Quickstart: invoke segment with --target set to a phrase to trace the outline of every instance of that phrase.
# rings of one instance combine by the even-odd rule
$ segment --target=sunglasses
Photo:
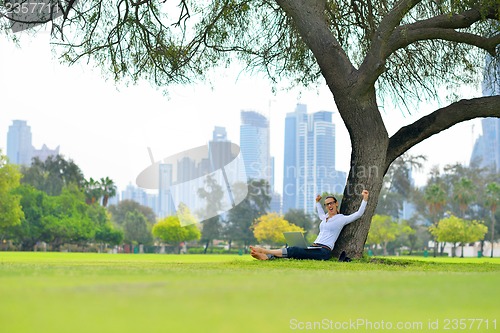
[[[333,201],[331,202],[326,203],[323,205],[327,206],[332,205],[336,203],[337,202]]]

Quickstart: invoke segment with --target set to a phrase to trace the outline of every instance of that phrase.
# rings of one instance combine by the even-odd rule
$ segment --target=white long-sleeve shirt
[[[332,217],[328,218],[328,214],[325,213],[320,203],[318,202],[316,203],[318,216],[321,220],[319,227],[319,233],[314,243],[318,244],[322,244],[330,247],[330,249],[333,249],[335,243],[338,238],[341,231],[344,226],[360,218],[363,214],[367,205],[367,201],[363,200],[357,212],[349,215],[337,214]]]

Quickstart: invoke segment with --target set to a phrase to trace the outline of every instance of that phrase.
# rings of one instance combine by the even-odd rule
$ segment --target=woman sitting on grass
[[[328,209],[326,215],[321,206],[320,201],[322,197],[319,194],[316,198],[316,203],[318,215],[321,220],[319,227],[320,232],[312,246],[319,249],[311,249],[296,247],[290,247],[279,249],[267,249],[250,245],[251,251],[251,256],[259,260],[265,260],[279,258],[311,259],[320,260],[329,260],[332,256],[332,252],[335,243],[343,227],[348,224],[360,218],[364,212],[366,207],[369,193],[366,189],[362,191],[363,200],[357,212],[346,216],[338,212],[338,200],[333,196],[327,196],[325,199],[325,207]],[[339,259],[341,261],[351,261],[345,255],[344,250]]]

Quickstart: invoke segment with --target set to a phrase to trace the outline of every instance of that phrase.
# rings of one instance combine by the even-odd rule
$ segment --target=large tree
[[[246,64],[250,70],[261,69],[275,82],[284,78],[305,86],[324,78],[350,135],[352,149],[351,166],[340,211],[348,214],[356,210],[361,200],[360,191],[366,187],[376,199],[381,189],[383,176],[396,158],[420,142],[460,122],[479,117],[500,116],[500,96],[493,96],[454,100],[389,136],[380,111],[383,97],[389,97],[395,105],[404,105],[409,113],[416,107],[414,101],[437,98],[441,86],[454,96],[462,83],[474,83],[484,67],[486,54],[491,58],[488,64],[497,67],[499,0],[376,0],[354,1],[314,0],[266,0],[170,1],[152,0],[78,1],[70,0],[55,8],[61,16],[51,23],[63,59],[71,63],[83,60],[99,65],[116,80],[127,78],[132,80],[147,79],[161,86],[177,83],[187,83],[204,76],[209,69],[237,60]],[[361,255],[377,200],[370,200],[365,214],[359,221],[345,227],[334,249],[337,254],[343,249],[353,258]],[[50,17],[40,18],[36,21],[51,21]]]
[[[23,166],[21,170],[23,174],[21,181],[24,184],[28,184],[48,194],[48,195],[57,196],[61,194],[64,187],[70,186],[72,184],[81,187],[84,183],[85,180],[82,172],[78,165],[76,165],[72,159],[66,159],[61,155],[54,156],[50,156],[46,159],[42,161],[37,157],[32,160],[32,164],[29,166]]]
[[[21,204],[21,196],[15,193],[15,189],[19,187],[21,175],[16,166],[8,163],[6,156],[2,154],[0,149],[0,241],[4,240],[4,234],[6,229],[15,225],[19,225],[24,217]]]
[[[152,226],[156,223],[156,216],[154,212],[150,207],[144,206],[135,201],[131,200],[122,200],[116,205],[112,205],[108,207],[108,209],[112,216],[112,221],[118,225],[123,226],[127,213],[132,212],[130,213],[136,212],[140,213],[146,217],[148,223]]]

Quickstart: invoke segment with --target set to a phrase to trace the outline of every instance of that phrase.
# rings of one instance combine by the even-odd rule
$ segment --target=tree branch
[[[407,126],[403,127],[390,138],[386,161],[386,168],[398,157],[417,144],[430,137],[458,123],[480,117],[500,117],[500,96],[491,96],[489,97],[484,97],[467,100],[461,100],[448,106],[439,109]]]
[[[494,55],[496,47],[500,42],[500,37],[494,36],[489,38],[464,32],[459,32],[453,29],[469,28],[475,23],[486,18],[497,20],[499,7],[496,3],[486,10],[478,8],[471,9],[458,14],[445,14],[398,27],[403,17],[422,0],[400,0],[381,22],[379,28],[374,35],[372,45],[359,69],[359,76],[362,81],[362,89],[369,89],[385,70],[386,59],[397,50],[405,47],[417,41],[433,39],[438,39],[468,44],[481,48]]]
[[[439,39],[469,44],[481,48],[494,55],[496,47],[500,42],[500,36],[498,35],[488,38],[473,34],[455,31],[455,29],[467,28],[484,18],[481,14],[479,10],[469,10],[459,14],[449,15],[442,15],[429,19],[402,26],[395,29],[390,39],[387,50],[387,56],[396,50],[407,46],[416,41],[432,39]],[[494,9],[490,9],[490,13],[485,17],[493,18],[495,14],[491,13]]]
[[[363,81],[361,89],[370,89],[379,76],[385,71],[385,61],[387,57],[391,52],[386,51],[388,41],[390,40],[394,30],[400,23],[404,16],[416,5],[422,1],[420,0],[401,0],[394,5],[394,6],[381,21],[379,27],[375,33],[372,40],[372,44],[364,60],[359,69],[360,75]]]
[[[306,1],[300,0],[276,0],[279,6],[292,18],[297,29],[307,45],[314,55],[320,67],[322,74],[326,80],[329,87],[332,92],[340,90],[338,89],[332,89],[332,87],[343,88],[348,84],[347,80],[356,70],[338,41],[333,35],[325,15],[326,9],[326,0],[310,0]],[[351,80],[356,80],[352,76]]]

